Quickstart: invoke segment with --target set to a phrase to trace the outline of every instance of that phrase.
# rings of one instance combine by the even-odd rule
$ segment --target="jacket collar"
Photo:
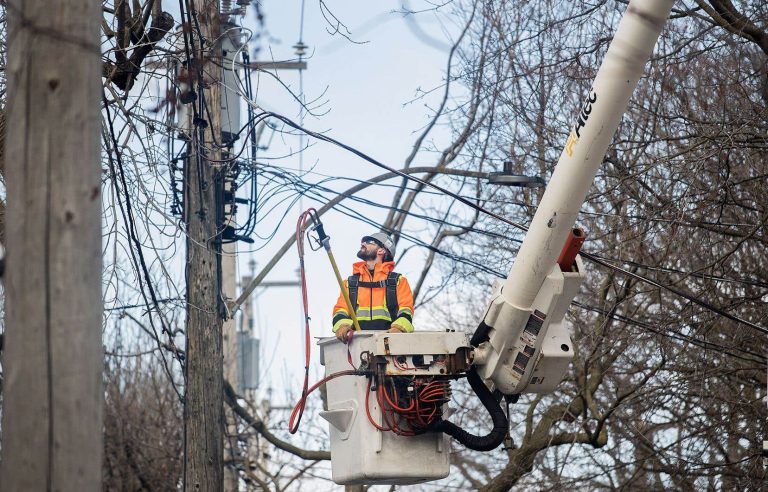
[[[394,270],[395,265],[394,261],[387,261],[375,265],[374,273],[374,277],[376,277],[380,274],[387,275]],[[368,269],[367,264],[364,260],[353,264],[353,274],[360,274],[361,276],[368,277]]]

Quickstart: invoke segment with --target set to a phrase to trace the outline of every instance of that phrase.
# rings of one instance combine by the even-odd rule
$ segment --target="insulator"
[[[245,16],[247,11],[247,9],[250,4],[250,0],[237,0],[237,4],[239,7],[239,15],[241,16]]]
[[[300,57],[300,58],[304,56],[306,53],[308,46],[301,41],[298,42],[298,43],[293,46],[294,47],[296,56]]]

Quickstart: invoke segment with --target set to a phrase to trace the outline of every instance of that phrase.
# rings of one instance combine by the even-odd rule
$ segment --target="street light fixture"
[[[492,184],[527,188],[537,188],[546,186],[546,182],[542,177],[536,176],[530,176],[518,174],[514,174],[511,161],[505,161],[503,171],[489,173],[488,183]]]

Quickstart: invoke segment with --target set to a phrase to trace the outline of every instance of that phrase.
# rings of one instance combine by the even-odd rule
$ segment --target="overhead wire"
[[[265,111],[270,116],[297,130],[302,131],[313,138],[333,144],[345,150],[376,166],[407,179],[436,190],[450,197],[471,208],[502,222],[524,231],[528,230],[526,226],[506,218],[471,201],[439,185],[408,174],[382,163],[364,153],[329,136],[304,128],[287,117],[273,112]],[[665,285],[648,278],[602,260],[597,257],[583,251],[579,254],[585,259],[621,274],[670,292],[737,323],[747,326],[764,334],[768,334],[768,329],[732,314],[709,303],[669,285]]]
[[[250,199],[249,210],[247,214],[247,221],[241,229],[241,234],[248,238],[254,231],[258,217],[253,207],[255,206],[258,194],[258,175],[254,165],[249,168],[252,182],[250,184]],[[254,123],[254,110],[250,103],[247,107],[248,121],[251,126],[248,133],[248,139],[250,146],[250,152],[249,156],[251,161],[255,161],[257,157],[257,144],[256,127]],[[242,49],[242,55],[244,68],[243,73],[245,82],[244,86],[246,91],[245,95],[248,100],[252,100],[254,96],[252,89],[250,57],[247,49]],[[233,59],[236,59],[236,53]],[[246,46],[245,42],[242,46]]]
[[[597,307],[574,300],[571,304],[587,311],[591,311],[608,317],[625,324],[638,327],[661,336],[667,337],[690,343],[703,349],[716,351],[739,359],[751,363],[756,363],[760,364],[765,363],[768,359],[765,355],[752,351],[746,348],[732,348],[716,343],[698,339],[675,331],[669,332],[663,331],[649,323],[644,322]],[[749,355],[751,357],[745,357],[734,352],[734,351]],[[751,358],[756,357],[758,360]]]
[[[296,188],[297,192],[304,194],[314,194],[315,198],[323,202],[326,199],[318,192],[337,193],[332,189],[321,185],[325,180],[310,184],[304,182],[300,177],[274,171],[274,175],[283,177],[287,180]],[[349,200],[368,205],[383,208],[390,208],[390,206],[357,196],[350,196]],[[469,228],[468,231],[498,238],[510,239],[519,243],[520,239],[510,238],[502,234],[483,230],[476,228]],[[713,280],[717,280],[734,283],[743,282],[738,279],[729,279],[717,276],[693,273],[692,276]],[[402,212],[419,219],[429,221],[437,221],[433,217],[399,209]],[[743,281],[746,285],[752,285],[763,286],[758,282]],[[662,270],[683,274],[688,273],[672,269],[664,269]],[[631,264],[652,269],[652,267],[635,262],[631,262]],[[455,227],[465,227],[458,224],[451,224]],[[341,205],[337,209],[344,208],[347,206]],[[601,259],[610,259],[601,255]],[[618,261],[627,261],[625,260],[615,260]],[[263,172],[269,172],[267,169]]]
[[[298,176],[294,176],[280,168],[274,167],[275,171],[269,171],[269,166],[263,165],[262,172],[284,178],[285,182],[293,186],[298,193],[312,196],[319,201],[323,202],[328,200],[320,193],[337,194],[335,190],[322,185],[326,180],[313,183],[306,183]],[[711,280],[733,283],[740,283],[745,285],[768,286],[757,281],[738,279],[730,279],[713,275],[685,272],[673,269],[653,267],[636,262],[599,256],[600,259],[618,261],[638,266],[642,268],[654,269]],[[467,227],[461,224],[446,222],[447,225],[458,228],[466,228],[467,231],[494,238],[520,243],[520,239],[510,237],[502,233],[485,230],[475,227]],[[348,200],[375,207],[388,209],[392,206],[358,196],[350,196]],[[397,210],[414,218],[426,221],[445,223],[425,214],[421,214],[398,208]],[[339,210],[347,210],[346,215],[357,215],[360,220],[365,219],[345,205],[341,204],[335,208]],[[430,248],[428,244],[418,241],[412,241],[416,244],[432,250],[439,254],[445,253],[437,248]],[[327,180],[338,179],[330,176]],[[387,185],[378,184],[382,187]]]
[[[582,251],[579,255],[597,264],[603,266],[639,281],[649,284],[660,289],[668,291],[732,321],[739,323],[754,329],[764,334],[768,334],[768,329],[755,324],[749,321],[731,314],[726,311],[670,285],[663,284],[644,276],[635,273],[607,262],[590,253]]]
[[[417,177],[403,173],[376,160],[356,149],[326,135],[306,129],[302,123],[297,124],[288,118],[276,113],[264,111],[258,117],[271,117],[280,121],[284,124],[316,139],[334,144],[375,165],[398,175],[406,179],[434,189],[453,198],[463,204],[520,230],[527,231],[525,226],[493,212],[432,182],[423,180]],[[757,330],[768,335],[768,329],[734,315],[709,303],[669,285],[662,284],[646,277],[612,264],[597,256],[586,252],[580,252],[583,258],[604,267],[684,298],[704,308],[712,311],[730,320]],[[204,37],[197,22],[196,12],[188,12],[193,9],[187,11],[190,26],[194,23],[202,45]],[[238,77],[236,81],[240,94],[244,95],[249,106],[254,108],[258,107],[243,89]],[[303,23],[304,5],[302,0],[300,32],[300,43],[303,37]],[[254,118],[249,118],[249,125],[253,124]],[[233,66],[237,59],[233,58]],[[253,130],[249,127],[249,133]],[[185,46],[187,40],[185,35]]]
[[[413,243],[418,245],[423,248],[433,251],[445,257],[461,263],[466,264],[486,273],[497,275],[499,274],[482,263],[466,258],[438,248],[419,239],[415,236],[402,232],[403,237]],[[377,222],[371,219],[360,212],[344,204],[339,204],[334,208],[341,213],[349,216],[375,227],[382,227]],[[317,184],[312,184],[299,191],[299,193],[307,194],[311,192],[315,192],[320,188]],[[317,194],[313,194],[312,197],[320,202],[326,202],[327,200],[324,196]],[[427,220],[437,222],[444,222],[427,216],[419,216]],[[521,240],[512,238],[508,240],[521,242]],[[329,188],[328,193],[334,193]],[[367,203],[367,201],[360,199],[363,203]],[[356,201],[354,196],[349,198]],[[457,223],[455,227],[461,227]],[[297,182],[292,183],[297,185]]]
[[[324,183],[338,178],[330,178],[313,183],[307,183],[301,179],[301,177],[278,171],[273,172],[263,168],[263,172],[272,174],[275,176],[284,178],[286,183],[291,185],[297,192],[312,197],[321,202],[328,202],[328,198],[321,193],[325,193],[335,196],[339,193],[331,188],[322,185]],[[429,215],[418,213],[395,206],[394,210],[420,220],[442,225],[446,225],[457,228],[466,228],[466,225],[451,222],[446,220],[438,219]],[[392,206],[374,201],[357,195],[350,195],[347,200],[354,202],[378,208],[387,209],[392,209]],[[520,242],[523,240],[499,233],[495,233],[491,231],[482,231],[476,228],[467,228],[476,232],[480,232],[491,237],[507,239],[513,242]],[[336,209],[347,207],[343,204],[340,204]]]
[[[349,152],[374,165],[402,177],[407,180],[435,190],[454,199],[467,206],[482,213],[525,232],[528,227],[500,215],[468,199],[434,183],[400,171],[382,163],[362,152],[327,135],[304,128],[303,124],[294,122],[285,116],[269,111],[263,111],[258,118],[271,117],[300,132],[321,141],[333,144]],[[669,285],[662,284],[654,280],[612,264],[595,255],[582,251],[581,256],[587,260],[626,276],[651,285],[662,290],[668,291],[732,321],[746,326],[768,335],[768,329],[734,315],[707,302]],[[257,107],[250,99],[245,99],[250,106]],[[481,268],[487,272],[487,267]],[[301,166],[299,172],[303,172]]]
[[[768,288],[768,283],[757,280],[746,278],[738,278],[734,279],[716,275],[708,274],[700,272],[683,271],[678,269],[660,266],[653,266],[626,259],[616,258],[611,258],[603,255],[593,254],[598,258],[608,261],[617,261],[629,265],[634,266],[648,270],[682,275],[688,277],[693,277],[705,280],[710,280],[714,281],[755,287]]]
[[[609,315],[612,319],[643,328],[663,336],[674,338],[683,341],[687,341],[702,348],[713,350],[721,349],[723,353],[747,360],[732,351],[740,350],[760,359],[765,359],[761,355],[747,350],[730,348],[710,342],[700,340],[677,332],[667,333],[654,328],[650,324],[614,313],[609,313],[598,308],[574,301],[574,305],[580,308]],[[408,233],[403,233],[402,238],[418,246],[432,251],[450,260],[465,264],[476,270],[493,275],[498,278],[506,278],[505,274],[488,266],[483,262],[460,256],[433,246]],[[321,191],[326,191],[330,194],[333,190],[318,185],[303,182],[300,177],[285,173],[281,176],[289,183],[296,187],[298,193],[308,193]],[[334,208],[341,213],[376,228],[382,228],[382,225],[355,208],[340,204]],[[315,192],[312,198],[320,202],[324,202],[328,199],[321,194]],[[491,233],[493,237],[504,238],[501,234]],[[489,234],[487,231],[475,230],[478,234]],[[361,199],[358,203],[370,203],[370,201]],[[281,175],[276,170],[275,176]],[[426,217],[427,220],[435,218]],[[755,363],[754,359],[748,360]],[[354,201],[354,197],[349,197]]]
[[[114,126],[109,104],[104,93],[102,94],[111,142],[107,152],[108,162],[115,186],[117,186],[119,181],[122,186],[123,199],[118,199],[118,205],[124,220],[128,235],[134,247],[129,249],[140,286],[140,291],[145,304],[149,304],[150,299],[155,310],[158,314],[163,332],[167,334],[169,345],[175,348],[175,343],[172,332],[166,324],[160,308],[159,302],[150,277],[149,272],[137,234],[132,212],[129,189],[126,179],[121,155],[117,150],[119,146],[114,131]],[[164,369],[180,401],[184,401],[182,395],[176,384],[166,358],[162,349],[160,353]],[[162,343],[155,327],[152,310],[147,310],[148,317],[158,348],[162,348]],[[149,299],[145,290],[145,286],[149,293]],[[174,351],[174,356],[179,352]],[[183,361],[179,360],[183,367]]]
[[[614,261],[650,270],[676,274],[719,282],[764,288],[768,288],[768,283],[748,278],[730,278],[706,273],[686,271],[662,266],[652,266],[622,258],[613,258],[603,255],[595,255],[603,260]],[[355,196],[350,196],[348,200],[355,201],[379,208],[391,209],[392,205],[376,202]],[[484,202],[497,204],[502,203],[523,206],[530,209],[536,206],[518,201],[507,201],[485,198]],[[437,221],[433,217],[408,211],[400,208],[394,210],[415,218],[430,221]],[[488,231],[483,231],[476,228],[470,228],[469,232],[477,232],[481,234],[506,239],[505,235]],[[346,180],[361,183],[366,180],[343,177],[328,176],[318,173],[313,174],[337,180]],[[398,184],[376,183],[375,186],[382,188],[388,187],[399,188]],[[306,186],[315,189],[320,188],[321,181]],[[583,210],[581,213],[587,215],[597,215]],[[335,193],[332,189],[325,187],[324,190]],[[647,220],[641,217],[635,217],[641,220]],[[457,224],[448,224],[458,228]],[[511,240],[519,242],[516,238]],[[286,171],[286,168],[278,168]],[[596,214],[600,215],[610,215],[608,214]],[[412,190],[414,188],[406,188]]]

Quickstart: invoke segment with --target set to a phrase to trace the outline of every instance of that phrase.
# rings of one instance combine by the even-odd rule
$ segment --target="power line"
[[[593,254],[600,259],[615,261],[653,271],[657,271],[676,274],[708,280],[750,286],[768,288],[768,283],[746,278],[733,279],[715,275],[698,272],[689,272],[662,266],[653,266],[625,259],[612,258],[601,255]],[[520,240],[506,236],[502,234],[482,230],[469,226],[468,231],[491,237],[510,240],[514,242],[521,242]],[[444,222],[429,216],[415,213],[399,208],[394,209],[399,212],[418,219],[435,222]],[[377,203],[372,201],[357,197],[351,197],[349,198],[375,207],[391,209],[390,205]],[[532,205],[521,202],[511,202],[512,204],[529,207],[534,207]],[[446,225],[465,228],[465,226],[449,223]],[[498,203],[498,201],[490,200],[486,200],[487,202]]]
[[[500,278],[504,278],[504,276],[494,271],[489,269],[482,264],[468,260],[431,246],[409,235],[407,239],[413,243],[435,252],[440,255],[468,265],[474,266],[479,270],[499,276]],[[673,290],[673,293],[680,295],[722,316],[730,318],[732,316],[725,311],[697,298],[695,298],[670,287],[669,290]],[[370,205],[381,207],[387,206],[380,204],[358,197],[351,197],[353,200]],[[305,189],[299,191],[304,194],[310,189],[314,191],[321,187],[317,185],[309,185],[305,184]],[[429,217],[417,215],[412,212],[405,212],[412,216],[426,220],[436,220]],[[355,216],[357,212],[347,209],[346,215]],[[490,234],[486,231],[480,231],[475,228],[469,228],[481,234]],[[302,182],[299,178],[295,178],[294,186]],[[374,225],[372,221],[364,218],[357,217]],[[661,285],[649,279],[643,278],[646,281]],[[503,237],[500,234],[496,237]],[[333,191],[326,188],[324,190]],[[761,328],[757,327],[758,331]]]
[[[438,185],[395,169],[380,162],[364,153],[333,138],[304,128],[286,117],[272,112],[265,113],[282,122],[319,140],[334,144],[381,168],[407,179],[432,188],[452,198],[469,207],[507,224],[527,232],[527,227],[521,224],[501,216],[477,204]],[[768,334],[768,329],[729,313],[713,305],[671,286],[661,284],[653,280],[604,261],[589,253],[582,251],[581,256],[587,260],[624,275],[649,284],[682,297],[704,308],[712,311],[726,318],[754,329],[764,334]]]
[[[729,347],[699,339],[673,331],[671,333],[662,331],[649,323],[644,322],[599,308],[582,303],[574,300],[571,304],[585,310],[598,313],[625,324],[636,326],[659,335],[691,343],[706,350],[713,350],[742,360],[746,362],[764,364],[768,359],[766,356],[743,348]],[[760,359],[757,360],[735,354],[730,350],[735,350]]]
[[[666,290],[700,306],[735,322],[743,324],[756,330],[764,334],[768,334],[768,329],[764,328],[760,326],[731,314],[709,303],[669,285],[663,285],[653,280],[609,263],[592,254],[581,251],[581,256],[591,261],[627,276],[654,286],[661,289]]]
[[[172,330],[167,327],[161,312],[155,291],[152,285],[148,269],[138,237],[131,208],[130,195],[118,146],[109,104],[105,95],[101,94],[105,107],[111,143],[108,147],[108,161],[114,184],[118,193],[118,205],[124,220],[128,235],[134,247],[129,249],[140,286],[140,291],[145,303],[150,304],[144,286],[148,289],[152,304],[159,315],[162,331],[168,335],[169,344],[175,348]],[[161,349],[161,357],[165,371],[180,401],[183,401],[182,395],[176,385],[166,358]],[[148,310],[148,318],[159,349],[163,345],[157,332],[152,314],[152,310]],[[125,206],[119,197],[120,191],[118,180],[122,185],[122,192],[124,196]],[[142,282],[142,272],[144,281]]]
[[[729,347],[699,339],[674,331],[670,333],[658,329],[649,323],[640,321],[635,319],[572,300],[571,304],[585,310],[597,312],[622,323],[639,327],[658,335],[690,343],[706,350],[712,350],[752,363],[763,363],[768,359],[763,355],[743,348]],[[435,252],[440,255],[450,259],[467,265],[477,270],[491,274],[501,278],[506,278],[504,274],[479,262],[453,254],[432,246],[413,236],[403,233],[400,237],[412,243]],[[342,213],[374,227],[383,228],[383,225],[355,210],[348,207],[341,207],[345,210],[337,210]],[[757,360],[739,355],[733,351],[744,353],[759,359]]]
[[[626,264],[653,271],[659,271],[665,273],[671,273],[708,280],[757,287],[768,288],[768,283],[746,278],[737,279],[733,279],[715,275],[698,272],[688,272],[661,266],[652,266],[625,259],[610,258],[602,255],[595,254],[595,257],[605,260],[617,261]]]
[[[675,331],[671,333],[662,331],[647,323],[602,309],[584,304],[574,300],[572,304],[583,309],[599,313],[618,321],[645,329],[659,335],[690,343],[707,350],[714,350],[740,359],[752,363],[762,363],[767,359],[763,355],[744,349],[726,347],[722,345],[694,338]],[[479,262],[454,254],[428,244],[414,236],[401,232],[401,237],[409,242],[434,252],[453,261],[465,264],[476,270],[491,274],[501,278],[505,278],[504,274]],[[344,205],[338,205],[334,208],[343,214],[377,228],[383,229],[383,225],[352,208]],[[315,191],[318,186],[306,184],[297,177],[297,181],[292,184],[297,185],[301,183],[306,186],[305,191],[311,190]],[[734,350],[761,359],[758,361],[745,357],[733,352]],[[316,195],[317,199],[322,202],[322,195]],[[360,200],[365,203],[374,203],[367,200]]]
[[[527,231],[527,227],[493,212],[464,197],[436,184],[408,174],[393,168],[382,163],[364,153],[333,138],[307,129],[288,118],[274,112],[264,111],[256,117],[260,119],[272,117],[297,130],[305,133],[313,138],[333,144],[379,167],[397,175],[426,187],[430,187],[445,195],[449,196],[471,208],[523,231]],[[592,254],[582,251],[580,256],[592,262],[614,271],[682,297],[704,308],[714,312],[726,318],[754,329],[768,335],[768,329],[729,313],[709,303],[671,286],[665,285],[607,262]]]
[[[122,311],[130,309],[139,308],[156,308],[156,304],[140,303],[139,304],[121,305],[102,309],[106,312],[115,311]],[[157,304],[159,304],[184,301],[186,299],[180,298],[164,298],[162,299],[157,299]]]

